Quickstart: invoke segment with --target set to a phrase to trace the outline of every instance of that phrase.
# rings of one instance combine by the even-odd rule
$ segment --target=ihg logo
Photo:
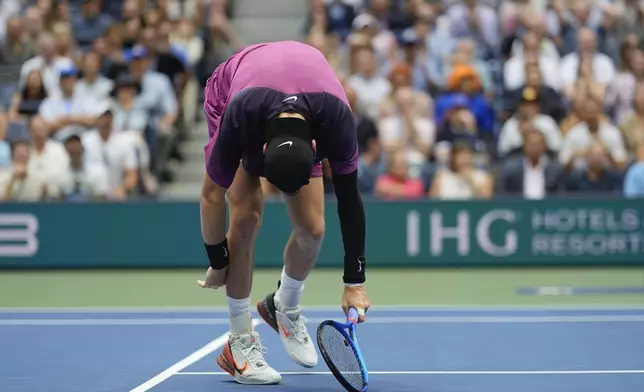
[[[34,215],[30,214],[0,214],[0,257],[28,257],[33,256],[37,253],[39,245],[37,234],[39,226],[38,218]]]

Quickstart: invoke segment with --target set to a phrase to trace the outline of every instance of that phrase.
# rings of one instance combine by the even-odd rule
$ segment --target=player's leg
[[[287,352],[295,362],[305,367],[312,367],[316,365],[318,360],[317,353],[305,325],[305,319],[301,317],[300,300],[304,282],[317,260],[323,240],[325,228],[324,211],[324,189],[320,169],[316,168],[316,176],[312,178],[309,185],[304,186],[296,196],[286,198],[287,208],[293,227],[293,231],[286,246],[284,254],[284,267],[277,292],[268,295],[265,300],[258,303],[258,311],[264,320],[278,332]]]
[[[254,244],[261,222],[263,200],[259,178],[250,174],[241,165],[227,194],[229,213],[229,229],[227,235],[230,260],[227,271],[226,289],[230,320],[230,338],[217,360],[219,366],[233,376],[241,384],[274,384],[281,382],[281,376],[265,362],[259,336],[252,326],[250,307],[250,296],[252,283]]]

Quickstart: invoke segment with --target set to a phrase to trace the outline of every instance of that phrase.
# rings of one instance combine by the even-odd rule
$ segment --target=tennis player
[[[205,281],[198,282],[201,287],[215,289],[226,286],[231,332],[229,341],[216,362],[242,384],[273,384],[281,382],[281,375],[266,363],[259,337],[252,326],[250,309],[254,246],[261,222],[263,199],[259,178],[264,177],[284,194],[288,214],[294,228],[284,250],[284,267],[277,290],[256,304],[259,314],[279,335],[289,356],[302,367],[314,367],[318,361],[318,356],[301,314],[300,299],[304,284],[318,257],[325,231],[324,200],[321,160],[326,158],[331,166],[345,253],[342,306],[346,313],[349,307],[358,308],[361,323],[370,304],[364,289],[366,262],[365,257],[365,216],[357,180],[357,142],[354,118],[343,89],[327,61],[319,51],[305,44],[288,41],[249,46],[217,68],[206,84],[204,109],[207,117],[210,140],[205,148],[206,170],[201,196],[201,222],[203,238],[210,264]],[[229,229],[226,233],[226,197],[230,208]]]

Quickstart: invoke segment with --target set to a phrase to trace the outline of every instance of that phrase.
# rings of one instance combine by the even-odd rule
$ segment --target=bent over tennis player
[[[206,85],[204,106],[211,140],[205,148],[207,174],[204,179],[201,197],[201,221],[203,237],[210,264],[205,281],[197,282],[204,288],[226,287],[230,318],[230,337],[216,363],[242,384],[272,384],[281,382],[281,375],[266,363],[259,337],[252,326],[250,309],[254,246],[261,222],[263,199],[259,178],[264,177],[285,195],[287,211],[294,228],[284,250],[284,265],[278,289],[256,304],[259,314],[279,335],[289,356],[302,367],[314,367],[319,360],[301,313],[300,298],[305,281],[317,259],[325,232],[324,199],[321,160],[326,158],[331,166],[345,253],[342,306],[345,311],[350,307],[358,308],[362,322],[370,303],[364,290],[365,276],[365,215],[357,180],[357,142],[354,118],[343,89],[327,61],[319,51],[305,44],[289,41],[251,46],[238,53],[216,69]],[[230,209],[229,228],[226,233],[226,195]]]

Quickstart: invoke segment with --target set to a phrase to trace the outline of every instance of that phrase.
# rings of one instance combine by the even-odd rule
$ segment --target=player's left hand
[[[214,269],[209,267],[207,271],[205,281],[199,280],[197,282],[198,285],[203,288],[217,289],[221,287],[225,286],[226,281],[227,277],[227,267],[219,270]]]
[[[365,290],[364,284],[361,286],[349,287],[345,286],[343,295],[342,300],[342,308],[347,315],[349,308],[353,307],[358,310],[359,318],[358,322],[361,323],[365,321],[366,317],[366,312],[371,305],[370,301]]]

